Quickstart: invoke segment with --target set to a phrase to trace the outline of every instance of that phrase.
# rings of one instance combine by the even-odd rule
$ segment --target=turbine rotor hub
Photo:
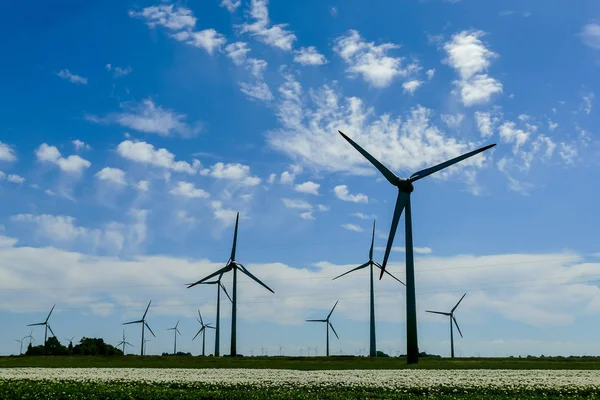
[[[408,180],[402,179],[398,179],[397,186],[400,191],[410,194],[414,191],[414,187],[412,183]]]

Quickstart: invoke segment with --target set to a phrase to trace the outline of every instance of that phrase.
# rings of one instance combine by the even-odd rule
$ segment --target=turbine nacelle
[[[398,187],[399,191],[409,194],[411,194],[414,190],[414,186],[410,180],[408,179],[404,179],[398,178],[397,183],[394,185]]]

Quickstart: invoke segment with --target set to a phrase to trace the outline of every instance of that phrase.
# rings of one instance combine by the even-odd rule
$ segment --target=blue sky
[[[181,318],[179,349],[197,354],[195,310],[214,321],[214,287],[186,289],[184,284],[201,278],[227,262],[236,212],[241,212],[238,260],[276,291],[273,295],[244,278],[240,283],[238,346],[246,355],[266,347],[269,353],[299,354],[299,348],[324,348],[324,330],[302,321],[326,315],[336,300],[341,300],[331,320],[342,339],[332,342],[332,352],[355,353],[368,346],[368,275],[365,271],[331,282],[331,278],[367,260],[372,220],[377,219],[376,248],[385,246],[396,191],[336,132],[341,129],[402,177],[490,142],[497,148],[417,183],[412,199],[421,351],[449,354],[447,321],[423,310],[449,310],[464,292],[468,293],[456,314],[465,338],[456,341],[457,355],[596,354],[600,312],[597,190],[599,154],[597,100],[600,60],[600,3],[585,0],[570,8],[559,2],[505,1],[501,5],[475,1],[409,0],[401,2],[323,1],[208,0],[201,2],[66,2],[10,5],[2,17],[2,53],[11,56],[0,67],[2,126],[0,133],[0,272],[1,354],[18,352],[14,340],[30,333],[25,324],[41,321],[56,302],[51,324],[59,338],[89,336],[119,342],[122,322],[139,316],[150,299],[149,324],[158,335],[148,345],[148,353],[170,352],[173,337],[166,330]],[[379,349],[405,350],[404,289],[386,278],[376,284]],[[389,269],[403,279],[403,229],[398,230]],[[223,302],[222,352],[228,351],[230,308]],[[139,330],[127,327],[128,338],[139,352]],[[41,328],[33,333],[39,343],[43,337]]]

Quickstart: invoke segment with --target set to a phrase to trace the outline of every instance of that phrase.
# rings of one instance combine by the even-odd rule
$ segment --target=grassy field
[[[512,369],[516,370],[537,369],[581,370],[600,370],[600,359],[596,358],[496,358],[423,358],[417,365],[407,366],[404,358],[383,358],[371,359],[363,357],[346,357],[340,356],[328,357],[246,357],[231,358],[197,357],[130,356],[118,357],[79,356],[10,356],[0,358],[0,368],[22,367],[73,368],[224,368],[323,370],[364,369],[402,369],[406,368],[425,369]]]

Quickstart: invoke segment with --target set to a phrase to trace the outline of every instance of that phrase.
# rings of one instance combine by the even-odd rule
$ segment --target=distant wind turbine
[[[72,340],[73,340],[75,336],[74,336],[70,338],[65,338],[65,341],[68,341],[71,346],[72,344]]]
[[[230,257],[225,267],[194,283],[188,286],[189,289],[194,286],[205,282],[216,276],[221,275],[230,271],[233,271],[233,291],[232,295],[231,342],[230,356],[236,356],[237,354],[236,346],[237,342],[236,337],[237,313],[237,271],[240,271],[271,292],[274,293],[269,287],[253,275],[241,264],[235,260],[239,219],[239,211],[237,214],[232,249]]]
[[[454,353],[453,332],[453,321],[456,326],[462,339],[463,336],[460,329],[455,317],[454,316],[454,312],[467,294],[465,293],[451,310],[449,313],[447,312],[432,311],[426,310],[426,312],[448,316],[450,320],[451,354],[451,358],[454,358]]]
[[[20,350],[19,355],[22,355],[23,341],[28,337],[24,337],[20,339],[15,339],[17,340],[15,341],[20,343]]]
[[[373,226],[371,247],[369,253],[369,261],[349,271],[332,279],[334,280],[358,270],[368,267],[370,267],[370,357],[377,357],[376,341],[375,320],[374,284],[373,267],[375,266],[381,269],[381,265],[373,260],[374,237],[375,233],[375,220]],[[384,271],[397,281],[404,285],[404,283],[387,271]]]
[[[55,338],[56,336],[49,325],[48,321],[55,307],[55,305],[53,305],[53,306],[47,317],[44,322],[29,324],[26,326],[45,326],[44,346],[46,345],[47,339],[47,335],[49,329],[50,331]]]
[[[398,194],[380,275],[380,280],[383,276],[392,247],[394,238],[402,212],[406,208],[405,222],[406,292],[407,364],[413,364],[418,363],[419,355],[417,329],[416,294],[414,271],[414,263],[412,229],[411,194],[414,190],[413,183],[432,174],[489,149],[495,146],[495,144],[488,145],[429,168],[416,172],[407,179],[401,179],[370,154],[342,132],[338,131],[350,144],[372,164],[377,168],[390,183],[398,188]]]
[[[207,328],[210,329],[215,329],[217,328],[211,326],[211,323],[205,325],[201,316],[200,310],[198,310],[199,317],[198,321],[201,325],[201,327],[192,340],[194,340],[201,332],[202,334],[202,356],[205,356],[205,346],[206,332]]]
[[[306,320],[306,322],[322,322],[326,323],[326,356],[329,356],[329,328],[331,328],[335,335],[338,339],[339,341],[339,337],[333,326],[329,320],[334,310],[338,303],[338,301],[336,301],[336,302],[328,315],[326,319],[317,320],[317,319],[310,320]],[[316,354],[316,348],[315,350],[315,356]]]
[[[146,339],[144,340],[143,341],[143,351],[145,355],[146,353],[146,343],[152,340]]]
[[[143,356],[145,352],[144,340],[145,326],[149,330],[151,334],[155,337],[155,335],[147,323],[145,319],[149,308],[151,303],[151,301],[150,301],[143,315],[142,319],[134,321],[123,323],[123,325],[134,324],[140,323],[142,327],[142,331],[141,342],[142,343],[140,356]]]
[[[129,346],[134,347],[133,345],[126,341],[126,338],[125,331],[123,328],[123,332],[122,341],[117,344],[117,348],[118,346],[122,346],[123,347],[122,351],[124,356],[126,352],[125,353],[126,346]]]
[[[178,329],[178,325],[180,321],[178,320],[176,324],[173,328],[169,328],[166,330],[173,330],[174,332],[174,353],[172,354],[176,355],[177,353],[177,334],[181,335],[181,334]]]

